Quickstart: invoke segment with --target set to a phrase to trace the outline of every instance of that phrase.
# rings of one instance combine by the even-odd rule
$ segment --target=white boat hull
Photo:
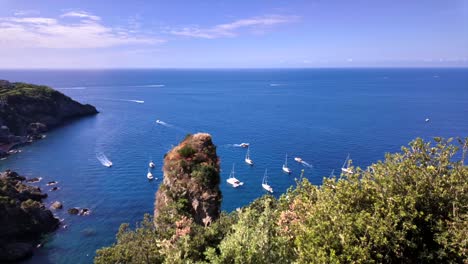
[[[297,157],[295,157],[294,160],[299,163],[302,163],[303,161],[301,158]]]
[[[149,165],[150,168],[154,168],[155,166],[156,165],[152,162],[150,162]]]
[[[290,171],[292,170],[287,167],[283,166],[282,170],[284,170],[282,171],[288,174],[291,174],[292,171]]]
[[[267,191],[271,193],[273,193],[273,191],[272,187],[267,184],[263,183],[262,185],[263,189],[265,189]]]
[[[347,168],[343,168],[341,169],[344,173],[353,174],[353,171],[351,169]]]
[[[147,175],[147,177],[150,181],[151,180],[154,178],[152,174],[152,173],[149,172]]]
[[[227,183],[231,184],[234,188],[236,188],[243,185],[243,182],[241,182],[235,178],[229,178],[228,180],[227,178]]]
[[[250,165],[253,165],[253,161],[250,159],[245,159],[245,162]]]

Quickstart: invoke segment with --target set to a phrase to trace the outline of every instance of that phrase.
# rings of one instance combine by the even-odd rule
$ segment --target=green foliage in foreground
[[[459,142],[460,147],[451,144],[451,140],[436,138],[434,146],[419,139],[410,143],[409,147],[403,147],[401,153],[386,155],[385,161],[374,164],[366,170],[356,168],[353,174],[343,175],[339,178],[324,178],[322,186],[314,186],[304,179],[277,200],[269,195],[259,198],[248,206],[230,214],[223,214],[218,221],[206,228],[198,226],[185,219],[173,219],[177,227],[169,239],[153,227],[151,218],[147,217],[136,230],[129,230],[127,223],[121,226],[115,245],[97,251],[95,263],[392,263],[468,263],[468,168],[463,164],[468,147],[468,139]]]

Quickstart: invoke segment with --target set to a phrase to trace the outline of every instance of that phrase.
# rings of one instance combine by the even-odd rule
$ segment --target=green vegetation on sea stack
[[[387,154],[384,161],[371,165],[367,169],[353,168],[355,173],[342,175],[338,178],[324,178],[321,186],[312,185],[307,179],[303,179],[278,199],[267,195],[256,200],[249,205],[229,214],[222,213],[211,225],[204,227],[177,215],[167,215],[175,223],[171,238],[155,226],[150,216],[145,216],[144,220],[135,230],[131,230],[128,224],[123,224],[118,232],[116,244],[97,251],[95,263],[468,263],[468,168],[464,164],[468,148],[468,138],[453,144],[451,139],[435,138],[433,144],[418,138],[402,149],[401,153]]]

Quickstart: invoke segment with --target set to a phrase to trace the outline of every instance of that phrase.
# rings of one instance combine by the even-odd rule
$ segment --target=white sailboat
[[[152,161],[149,162],[149,167],[151,168],[155,168],[155,163]]]
[[[250,149],[251,148],[247,147],[247,152],[245,158],[245,162],[250,165],[253,165],[254,164],[252,159],[250,157]]]
[[[271,193],[273,193],[273,191],[272,187],[268,184],[267,180],[268,176],[267,174],[267,170],[266,168],[265,172],[262,182],[262,188]]]
[[[292,170],[291,169],[287,167],[287,163],[288,155],[286,154],[285,162],[282,167],[283,172],[288,173],[286,174],[291,174]]]
[[[353,172],[351,168],[349,168],[349,164],[350,156],[349,153],[341,169],[344,173],[347,173],[352,174]]]
[[[234,170],[235,165],[233,164],[232,170],[228,179],[227,178],[227,182],[233,186],[235,188],[236,188],[243,185],[243,182],[241,182],[237,179],[235,177],[235,168]]]
[[[148,170],[147,177],[149,180],[153,180],[154,179],[153,175],[149,169]]]

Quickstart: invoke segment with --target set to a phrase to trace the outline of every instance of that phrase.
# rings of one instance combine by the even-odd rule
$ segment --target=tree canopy
[[[365,169],[353,168],[354,173],[343,174],[337,178],[324,178],[321,186],[312,185],[306,178],[300,181],[278,199],[267,195],[256,200],[249,205],[229,214],[224,213],[216,222],[205,228],[183,218],[175,219],[176,229],[170,239],[152,226],[152,220],[148,217],[133,231],[125,224],[121,226],[115,245],[97,251],[95,263],[356,263],[468,263],[468,179],[468,168],[464,163],[468,147],[468,138],[454,144],[452,139],[435,138],[433,142],[425,142],[421,139],[416,139],[398,153],[385,155],[385,161],[380,161]]]

